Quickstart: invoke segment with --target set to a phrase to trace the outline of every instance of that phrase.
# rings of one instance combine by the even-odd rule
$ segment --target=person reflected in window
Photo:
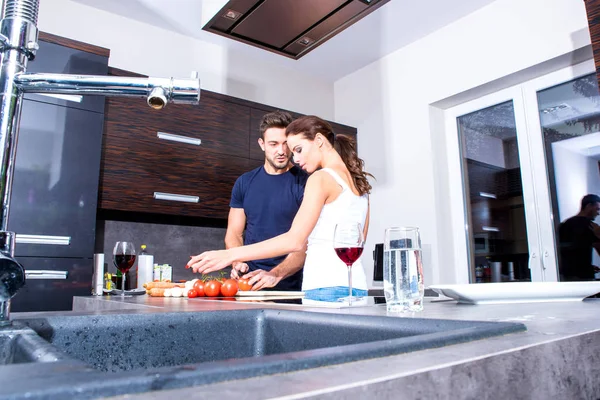
[[[560,273],[561,281],[589,281],[595,279],[595,273],[600,269],[592,264],[592,253],[594,248],[600,255],[600,227],[592,221],[600,214],[600,196],[592,194],[588,194],[582,198],[580,212],[576,215],[562,222],[559,227]]]

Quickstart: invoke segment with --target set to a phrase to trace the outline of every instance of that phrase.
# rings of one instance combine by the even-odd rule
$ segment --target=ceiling
[[[557,142],[552,143],[552,147],[562,147],[569,150],[583,155],[589,157],[600,160],[600,146],[597,145],[600,141],[600,132],[596,132],[583,136],[579,136]]]
[[[512,101],[506,102],[473,112],[469,114],[459,117],[459,126],[461,131],[471,132],[479,136],[482,135],[492,136],[503,141],[516,139],[517,134],[514,110]]]
[[[309,74],[324,80],[333,82],[469,14],[491,3],[496,0],[392,0],[334,37],[299,60],[294,60],[237,42],[202,30],[204,26],[228,0],[72,0],[80,3],[176,32],[226,47],[228,51],[242,52],[255,57]]]

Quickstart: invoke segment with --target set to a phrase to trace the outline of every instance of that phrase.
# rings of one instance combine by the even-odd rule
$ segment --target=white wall
[[[199,71],[202,89],[212,91],[308,114],[316,114],[333,120],[333,85],[283,67],[278,67],[260,60],[255,60],[238,52],[231,52],[221,46],[195,39],[68,0],[41,0],[38,27],[43,31],[111,49],[110,66],[158,77],[189,77],[192,71]]]
[[[451,232],[451,218],[448,203],[450,187],[461,182],[448,182],[441,114],[431,104],[588,45],[590,41],[584,2],[577,0],[497,0],[491,4],[436,32],[340,80],[335,83],[335,118],[339,121],[359,128],[359,149],[368,170],[377,177],[371,199],[371,227],[363,261],[367,269],[373,264],[370,255],[375,243],[382,242],[384,229],[393,225],[420,226],[424,246],[425,284],[457,282],[456,266],[453,262],[454,245]]]

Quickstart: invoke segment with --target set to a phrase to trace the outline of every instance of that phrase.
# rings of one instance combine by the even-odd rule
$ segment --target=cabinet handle
[[[71,236],[55,236],[39,235],[17,234],[16,237],[16,243],[29,244],[35,244],[58,245],[62,245],[66,246],[70,245]]]
[[[484,231],[491,232],[500,232],[500,229],[496,227],[486,226],[482,226],[482,230]]]
[[[199,197],[197,196],[193,196],[177,194],[166,193],[158,192],[154,192],[154,199],[161,200],[175,201],[193,203],[198,203],[199,201]]]
[[[196,138],[192,138],[185,136],[173,134],[162,132],[157,132],[157,137],[160,139],[178,142],[183,143],[190,144],[198,146],[201,145],[201,140]]]
[[[26,279],[63,279],[63,280],[67,279],[68,271],[48,270],[25,270]]]
[[[485,192],[481,192],[478,194],[482,197],[490,198],[493,199],[497,199],[497,196],[494,194]]]

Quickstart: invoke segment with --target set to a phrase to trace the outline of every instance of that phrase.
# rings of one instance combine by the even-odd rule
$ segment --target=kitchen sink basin
[[[526,330],[520,323],[462,321],[351,315],[268,309],[251,310],[217,311],[194,313],[117,314],[85,316],[54,316],[45,318],[20,320],[51,345],[75,361],[89,366],[89,372],[79,371],[76,379],[70,374],[53,381],[53,393],[58,398],[76,395],[78,399],[183,387],[317,367],[432,348]],[[40,388],[40,393],[30,389],[28,397],[54,398]],[[0,376],[0,399],[3,388]]]
[[[33,330],[25,327],[21,327],[17,325],[16,327],[11,326],[0,329],[0,366],[4,365],[30,363],[33,362],[53,362],[65,358],[64,354],[39,337]]]

